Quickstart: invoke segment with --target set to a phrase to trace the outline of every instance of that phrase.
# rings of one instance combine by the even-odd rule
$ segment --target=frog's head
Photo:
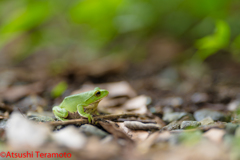
[[[104,89],[99,89],[101,88],[97,87],[95,89],[90,92],[89,92],[91,96],[85,101],[88,103],[88,104],[96,102],[99,102],[102,98],[106,97],[109,93],[108,91]]]

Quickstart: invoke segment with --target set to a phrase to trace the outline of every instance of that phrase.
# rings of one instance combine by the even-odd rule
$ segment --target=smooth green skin
[[[97,86],[94,90],[86,92],[65,97],[61,104],[58,106],[54,106],[52,109],[52,110],[54,114],[57,119],[62,121],[66,121],[69,113],[73,113],[77,112],[80,116],[88,118],[89,123],[93,122],[92,114],[98,114],[97,109],[98,104],[102,99],[102,98],[106,97],[109,93],[107,90],[101,89],[98,87]]]

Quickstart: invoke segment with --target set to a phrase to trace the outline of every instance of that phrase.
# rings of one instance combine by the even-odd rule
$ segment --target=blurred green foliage
[[[216,22],[216,30],[214,34],[207,36],[204,37],[196,41],[196,48],[198,48],[198,52],[196,53],[199,58],[204,59],[211,55],[215,53],[219,50],[225,48],[229,44],[230,36],[230,29],[227,23],[221,20],[220,20]]]
[[[202,139],[202,135],[201,131],[191,131],[189,132],[184,132],[179,135],[179,139],[181,143],[182,142],[184,144],[188,146],[191,146],[197,144]]]
[[[63,82],[60,82],[53,88],[51,92],[51,96],[54,98],[61,96],[66,90],[68,86],[68,85],[65,81],[61,81]]]
[[[239,57],[240,49],[240,23],[239,19],[240,11],[240,1],[236,0],[143,0],[73,0],[69,1],[63,0],[0,0],[0,50],[4,51],[6,47],[13,46],[11,52],[13,59],[20,61],[36,51],[49,50],[49,53],[66,54],[82,54],[82,58],[79,63],[97,56],[102,52],[106,54],[117,53],[130,53],[139,47],[145,46],[148,39],[156,35],[172,37],[197,49],[197,58],[204,59],[220,50],[224,49],[233,53],[235,57]]]

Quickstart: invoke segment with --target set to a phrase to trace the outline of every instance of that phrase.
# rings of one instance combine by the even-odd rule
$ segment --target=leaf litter
[[[227,86],[214,86],[211,92],[204,87],[199,90],[191,88],[191,86],[196,86],[198,78],[192,79],[186,72],[187,82],[180,82],[179,77],[173,76],[174,80],[170,82],[177,86],[174,91],[170,84],[168,88],[165,86],[161,92],[156,92],[156,88],[161,87],[166,78],[170,81],[172,77],[167,74],[180,74],[174,68],[174,72],[170,70],[165,70],[161,76],[151,77],[151,83],[146,83],[146,88],[142,87],[145,81],[138,80],[136,84],[131,78],[127,81],[118,81],[106,83],[95,83],[85,81],[82,85],[71,85],[67,79],[58,80],[59,78],[48,80],[35,81],[30,77],[22,77],[22,80],[27,82],[17,84],[14,78],[18,76],[14,71],[1,83],[0,102],[0,139],[3,143],[4,151],[8,150],[22,152],[29,150],[39,150],[42,152],[67,152],[71,153],[73,159],[154,159],[193,159],[197,158],[202,159],[227,159],[240,156],[236,151],[240,143],[239,139],[240,135],[239,116],[239,102],[238,94],[240,89],[236,87],[230,91],[226,91]],[[96,87],[103,88],[109,90],[109,96],[103,99],[98,106],[98,110],[101,114],[93,117],[96,123],[89,125],[87,119],[83,118],[70,120],[65,122],[57,121],[51,111],[52,106],[61,102],[64,97],[68,95],[80,93],[94,89]],[[56,94],[52,97],[49,87],[54,88],[51,84],[57,84],[60,82],[68,82],[68,87]],[[100,70],[95,72],[91,72],[91,76],[100,77],[111,70]],[[180,88],[186,86],[187,83],[190,87],[181,91]],[[1,75],[5,75],[9,72],[4,71]],[[204,83],[199,79],[199,84]],[[115,73],[119,69],[116,66]],[[80,72],[76,74],[88,74]]]

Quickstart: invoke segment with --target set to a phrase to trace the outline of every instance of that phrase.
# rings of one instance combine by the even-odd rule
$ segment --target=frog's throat
[[[97,104],[103,99],[100,99],[92,103],[85,107],[86,109],[95,108],[99,105]]]

